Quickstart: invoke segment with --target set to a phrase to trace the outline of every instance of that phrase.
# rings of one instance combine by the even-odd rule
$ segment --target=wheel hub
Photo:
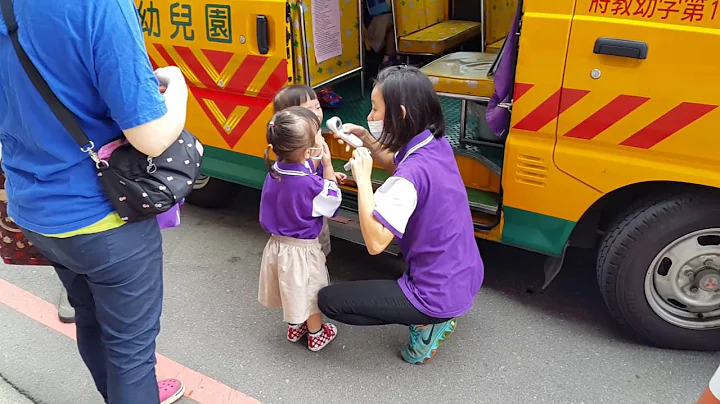
[[[720,292],[720,272],[714,269],[705,269],[698,272],[696,276],[696,284],[699,289],[703,291],[711,293],[715,293]]]
[[[684,328],[697,329],[720,328],[720,229],[707,229],[683,236],[668,245],[656,256],[646,274],[645,293],[648,303],[655,313],[669,323]]]

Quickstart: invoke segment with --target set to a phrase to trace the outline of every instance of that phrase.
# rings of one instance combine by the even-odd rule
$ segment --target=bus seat
[[[446,20],[429,26],[425,28],[398,39],[398,52],[408,54],[430,54],[435,55],[442,54],[481,34],[482,27],[480,23],[471,21]]]
[[[466,41],[482,34],[482,26],[479,22],[469,21],[449,20],[449,0],[393,0],[392,3],[398,52],[404,54],[424,54],[437,55],[442,54]]]
[[[495,54],[499,54],[505,41],[505,40],[504,36],[503,38],[488,45],[486,51],[489,53]]]
[[[510,29],[514,16],[518,6],[517,0],[487,0],[486,5],[486,27],[485,31],[486,35],[486,52],[493,53],[499,53],[507,33]]]
[[[489,71],[498,55],[489,53],[475,52],[456,52],[444,56],[424,66],[421,70],[429,77],[437,92],[458,96],[459,99],[465,96],[481,98],[490,98],[494,90],[493,78],[489,75]]]

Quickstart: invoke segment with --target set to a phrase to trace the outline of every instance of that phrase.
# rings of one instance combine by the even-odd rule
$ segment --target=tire
[[[720,292],[703,294],[703,302],[707,302],[699,311],[711,306],[702,317],[678,305],[687,300],[659,298],[662,293],[672,289],[668,285],[679,285],[687,271],[692,260],[676,259],[674,263],[667,251],[689,252],[687,255],[675,255],[671,257],[685,257],[698,255],[707,263],[707,257],[720,257],[720,205],[720,199],[707,194],[688,194],[656,196],[629,208],[610,228],[600,247],[597,263],[597,274],[599,285],[605,301],[613,317],[633,333],[636,338],[661,348],[712,351],[720,350],[720,314],[712,307],[720,296]],[[720,259],[716,259],[711,267],[701,266],[695,273],[704,286],[699,291],[704,293],[707,286],[718,280],[714,271],[709,276],[707,270],[715,271],[720,265]],[[691,247],[696,242],[699,247],[695,249],[673,250],[685,246]],[[679,291],[675,296],[683,296],[687,292]],[[692,290],[693,282],[686,287]]]
[[[199,207],[211,209],[227,207],[231,203],[234,198],[240,191],[240,185],[209,177],[203,175],[197,179],[193,190],[186,199],[188,203]]]

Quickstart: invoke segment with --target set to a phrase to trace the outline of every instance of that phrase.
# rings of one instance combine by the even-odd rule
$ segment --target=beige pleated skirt
[[[330,232],[327,218],[323,218],[323,224],[321,232],[318,239],[321,245],[322,250],[326,257],[330,254],[331,250]]]
[[[329,284],[329,277],[326,265],[325,255],[318,239],[310,240],[304,240],[272,235],[264,250],[261,265],[258,300],[263,306],[270,308],[282,308],[285,321],[292,324],[300,324],[306,321],[311,315],[319,313],[317,302],[318,291]]]

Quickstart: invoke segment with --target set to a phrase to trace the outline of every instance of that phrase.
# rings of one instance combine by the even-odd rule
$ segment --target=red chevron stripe
[[[621,143],[621,145],[626,146],[644,149],[648,149],[656,145],[710,112],[718,107],[715,105],[711,105],[683,102],[642,129],[637,132]]]
[[[589,91],[573,89],[561,88],[542,103],[514,126],[514,128],[524,130],[536,132],[548,124],[589,93]]]
[[[217,73],[221,73],[225,68],[235,53],[205,49],[201,49],[202,52],[213,67]]]
[[[170,66],[175,65],[176,65],[176,63],[162,45],[160,44],[154,43],[156,44],[153,44],[156,49],[160,54],[163,59],[164,59],[166,64]]]
[[[192,86],[190,90],[199,102],[200,106],[226,142],[230,148],[234,148],[242,137],[262,113],[269,103],[268,101],[255,97],[226,92],[204,89]],[[248,108],[234,129],[228,133],[222,125],[214,116],[203,100],[212,100],[227,117],[234,110],[236,106],[244,106]]]
[[[519,83],[515,83],[515,85],[513,95],[513,101],[517,101],[519,99],[528,92],[528,91],[534,87],[534,84]]]
[[[279,89],[283,88],[288,81],[287,66],[287,60],[281,60],[280,62],[268,79],[265,84],[259,92],[258,97],[272,100]]]
[[[259,73],[267,59],[267,58],[254,55],[247,55],[234,75],[227,84],[227,90],[245,93],[251,83],[258,73]]]
[[[594,138],[606,130],[611,126],[631,113],[649,100],[650,98],[627,95],[620,95],[565,134],[566,137],[590,140]]]
[[[210,76],[202,65],[192,52],[191,49],[183,46],[174,46],[175,50],[185,63],[195,75],[202,84],[208,88],[219,88],[215,82]]]

